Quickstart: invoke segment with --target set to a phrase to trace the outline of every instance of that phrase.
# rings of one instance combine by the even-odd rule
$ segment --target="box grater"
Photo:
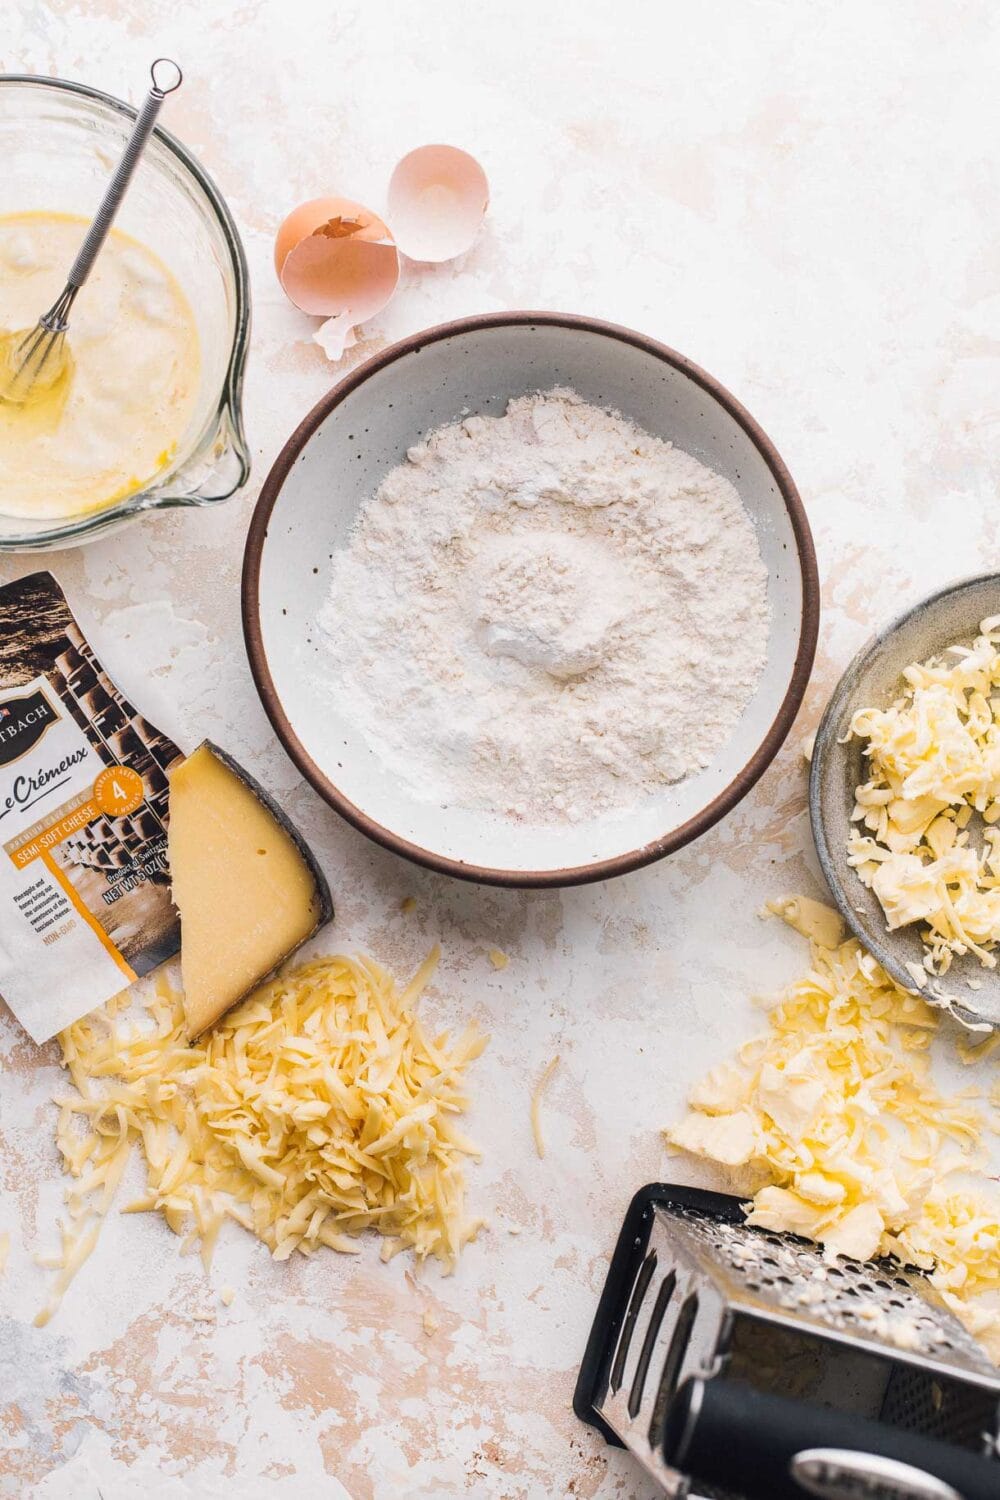
[[[828,1260],[806,1240],[749,1227],[738,1198],[679,1186],[647,1186],[634,1198],[620,1234],[573,1398],[576,1413],[614,1443],[626,1446],[672,1500],[698,1495],[714,1500],[786,1495],[928,1500],[1000,1500],[1000,1372],[954,1317],[934,1302],[922,1274],[887,1261]],[[716,1429],[691,1438],[703,1404]],[[702,1455],[689,1472],[681,1457],[686,1450]]]

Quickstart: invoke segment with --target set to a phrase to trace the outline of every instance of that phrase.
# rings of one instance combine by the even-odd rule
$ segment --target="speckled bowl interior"
[[[808,527],[793,485],[765,435],[716,382],[672,352],[627,331],[559,315],[511,314],[450,324],[391,348],[338,385],[294,433],[266,482],[248,540],[244,577],[244,624],[252,668],[268,714],[294,761],[328,801],[364,831],[401,853],[453,874],[511,884],[561,884],[619,873],[669,852],[704,830],[745,794],[779,747],[802,696],[814,652],[818,609],[815,567]],[[733,481],[753,521],[769,574],[771,621],[766,669],[738,728],[707,770],[622,812],[569,825],[539,826],[415,800],[374,757],[355,725],[335,711],[328,695],[316,689],[324,667],[314,622],[328,586],[328,556],[345,543],[360,506],[418,438],[467,410],[499,415],[513,396],[568,385],[592,403],[619,410],[649,431],[676,444]]]
[[[810,779],[810,817],[820,862],[835,902],[850,928],[896,981],[912,989],[913,981],[905,965],[922,961],[923,949],[917,925],[888,932],[880,904],[846,861],[855,788],[869,777],[861,740],[852,738],[842,743],[854,714],[863,707],[886,707],[900,695],[903,670],[913,662],[926,660],[955,644],[971,644],[981,620],[1000,611],[1000,574],[987,574],[946,586],[890,623],[865,645],[846,670],[827,707],[815,740]],[[928,999],[959,997],[953,1008],[962,1020],[1000,1025],[1000,970],[985,970],[974,956],[956,960],[945,979],[928,993]],[[976,991],[968,987],[969,978],[982,986]]]

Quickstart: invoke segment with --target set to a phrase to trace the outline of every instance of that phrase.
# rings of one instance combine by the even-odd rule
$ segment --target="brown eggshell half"
[[[393,239],[382,219],[357,201],[337,196],[326,196],[309,200],[297,206],[282,221],[275,238],[275,268],[280,278],[283,264],[289,253],[299,242],[325,225],[339,218],[357,221],[359,237],[377,240]]]
[[[275,261],[282,287],[292,302],[304,312],[323,317],[349,317],[351,323],[363,322],[384,307],[394,292],[399,279],[399,256],[388,229],[379,217],[351,199],[315,199],[291,212],[279,229],[275,246]]]

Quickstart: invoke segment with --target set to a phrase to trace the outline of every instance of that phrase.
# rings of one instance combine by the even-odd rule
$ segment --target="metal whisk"
[[[0,344],[0,400],[16,405],[25,405],[49,392],[66,374],[69,364],[66,336],[71,308],[85,282],[104,243],[155,124],[164,99],[182,84],[181,68],[169,58],[157,58],[151,66],[152,87],[135,120],[135,124],[102,201],[74,261],[65,286],[57,300],[32,329],[8,335]]]

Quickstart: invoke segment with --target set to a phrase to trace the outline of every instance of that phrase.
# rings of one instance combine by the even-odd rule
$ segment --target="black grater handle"
[[[883,1500],[997,1500],[1000,1495],[1000,1462],[887,1424],[755,1390],[749,1385],[719,1377],[707,1380],[691,1379],[682,1386],[669,1410],[664,1441],[666,1462],[699,1484],[733,1490],[751,1500],[803,1500],[806,1496],[877,1495]],[[831,1482],[840,1452],[849,1470],[856,1470],[839,1489]],[[865,1456],[872,1456],[871,1477],[865,1482]],[[792,1476],[795,1461],[803,1483]],[[879,1460],[893,1461],[880,1469]]]

